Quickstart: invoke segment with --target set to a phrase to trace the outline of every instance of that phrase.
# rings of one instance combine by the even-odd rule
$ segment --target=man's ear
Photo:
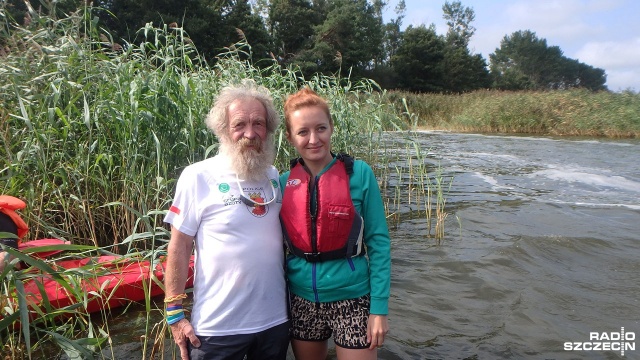
[[[291,142],[290,133],[287,131],[285,131],[285,137],[290,144]]]

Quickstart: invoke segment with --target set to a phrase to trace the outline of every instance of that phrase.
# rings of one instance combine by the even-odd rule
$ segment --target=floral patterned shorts
[[[367,326],[370,309],[370,294],[358,298],[325,303],[316,303],[292,294],[291,299],[292,333],[292,339],[308,341],[322,341],[327,340],[333,335],[335,344],[343,348],[356,349],[361,349],[369,347],[370,343],[367,342]]]

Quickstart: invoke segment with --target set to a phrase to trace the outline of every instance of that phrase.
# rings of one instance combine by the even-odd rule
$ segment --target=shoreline
[[[595,139],[618,140],[640,140],[640,137],[631,135],[629,136],[614,136],[600,135],[578,134],[565,134],[534,132],[502,132],[482,131],[475,129],[465,129],[465,130],[445,128],[438,127],[438,128],[422,126],[419,126],[414,129],[408,131],[424,132],[431,133],[449,133],[474,134],[488,136],[502,136],[525,137],[539,136],[540,137],[547,137],[578,140],[579,139]]]
[[[406,127],[433,130],[453,131],[464,133],[502,134],[517,134],[570,137],[591,137],[617,139],[640,139],[640,94],[630,93],[591,92],[582,90],[532,91],[510,91],[485,90],[460,94],[437,94],[427,93],[421,94],[397,91],[386,92],[384,99],[399,115]]]

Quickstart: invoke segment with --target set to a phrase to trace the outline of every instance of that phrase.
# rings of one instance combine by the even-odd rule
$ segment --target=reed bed
[[[215,66],[208,66],[199,56],[182,30],[149,27],[139,30],[143,40],[138,45],[129,44],[125,50],[113,51],[107,33],[96,33],[97,29],[81,30],[82,20],[73,17],[58,20],[44,19],[40,28],[19,30],[13,41],[20,52],[12,52],[0,62],[0,95],[5,106],[2,110],[2,165],[0,191],[25,199],[29,205],[28,221],[32,228],[31,236],[64,238],[75,243],[89,243],[97,247],[123,245],[115,250],[131,251],[132,233],[138,241],[145,235],[151,240],[158,233],[166,240],[159,218],[170,200],[173,183],[184,166],[205,158],[215,152],[217,144],[202,122],[218,90],[226,84],[250,77],[272,90],[277,107],[281,108],[285,97],[303,85],[310,86],[330,100],[336,124],[334,150],[348,152],[373,164],[386,162],[378,157],[379,138],[384,131],[407,129],[401,119],[372,82],[321,76],[306,81],[293,71],[280,69],[277,65],[259,69],[239,59],[238,53],[251,53],[250,45],[240,42],[220,55]],[[283,171],[294,152],[286,142],[280,128],[277,138],[278,154],[276,166]],[[134,242],[145,250],[151,242]],[[153,225],[147,226],[142,219],[150,219]]]
[[[425,220],[420,234],[427,238],[433,238],[438,246],[445,238],[445,228],[448,211],[446,207],[446,200],[454,180],[454,176],[445,174],[438,161],[430,150],[421,147],[419,143],[413,140],[411,132],[402,132],[404,147],[399,147],[395,139],[385,143],[392,148],[386,150],[383,158],[391,161],[388,166],[379,169],[379,178],[389,225],[394,229],[401,223],[408,220]]]
[[[65,257],[90,256],[107,253],[157,263],[165,253],[169,232],[162,219],[171,200],[176,180],[184,166],[215,154],[218,144],[202,122],[220,88],[248,77],[271,89],[277,108],[281,109],[285,96],[306,85],[329,99],[336,127],[333,139],[334,151],[346,152],[371,164],[383,190],[390,221],[403,218],[407,203],[424,218],[429,236],[444,239],[444,230],[446,187],[440,183],[434,166],[413,143],[389,143],[383,139],[387,131],[400,131],[407,140],[413,136],[402,116],[385,98],[387,94],[370,81],[352,81],[348,78],[318,76],[305,80],[293,69],[282,69],[276,64],[258,69],[238,55],[251,53],[251,46],[242,40],[219,55],[214,66],[205,62],[182,29],[147,26],[139,31],[139,42],[116,47],[107,31],[92,23],[91,8],[58,20],[35,16],[29,28],[17,27],[6,41],[8,53],[0,58],[0,176],[0,192],[25,199],[29,207],[23,213],[31,228],[29,238],[60,238],[72,242],[63,249]],[[108,324],[112,313],[107,309],[94,316],[87,312],[87,296],[78,285],[82,280],[97,276],[103,270],[98,266],[60,272],[54,268],[51,260],[38,260],[28,255],[8,250],[28,267],[21,271],[9,265],[1,274],[0,335],[3,353],[15,359],[56,357],[63,351],[69,357],[114,357]],[[19,289],[35,272],[51,273],[77,300],[76,306],[58,310],[47,307],[47,302],[30,308]],[[170,335],[163,321],[153,322],[151,315],[163,311],[148,293],[144,303],[147,315],[142,343],[143,357],[163,357],[165,341]],[[285,140],[282,127],[276,135],[278,151],[276,166],[283,172],[295,152]],[[401,179],[409,173],[409,183],[392,178],[391,163]],[[38,314],[40,320],[29,319],[29,312]],[[111,294],[100,292],[98,296],[108,298]],[[407,156],[408,152],[416,152],[418,156]],[[145,289],[151,288],[151,278]]]
[[[431,94],[420,94],[401,92],[387,92],[387,100],[399,110],[409,109],[415,118],[404,118],[409,122],[420,128],[446,130],[460,132],[501,133],[513,133],[570,136],[593,136],[615,138],[640,138],[640,93],[626,91],[618,93],[606,92],[592,92],[585,90],[566,90],[538,92],[511,92],[486,90],[457,95]]]

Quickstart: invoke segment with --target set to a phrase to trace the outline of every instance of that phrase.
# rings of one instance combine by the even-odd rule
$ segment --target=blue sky
[[[488,63],[490,54],[498,48],[503,37],[519,30],[530,30],[536,33],[537,37],[546,39],[548,46],[559,46],[565,56],[598,68],[604,69],[607,75],[607,85],[610,90],[615,91],[630,89],[640,92],[640,19],[640,1],[632,0],[460,0],[463,6],[473,8],[476,20],[471,24],[477,29],[470,43],[471,52],[482,54]],[[443,17],[442,6],[446,0],[405,0],[406,12],[402,27],[435,24],[438,33],[443,34],[448,30]],[[388,0],[388,7],[385,16],[386,21],[395,16],[393,11],[399,0]]]

